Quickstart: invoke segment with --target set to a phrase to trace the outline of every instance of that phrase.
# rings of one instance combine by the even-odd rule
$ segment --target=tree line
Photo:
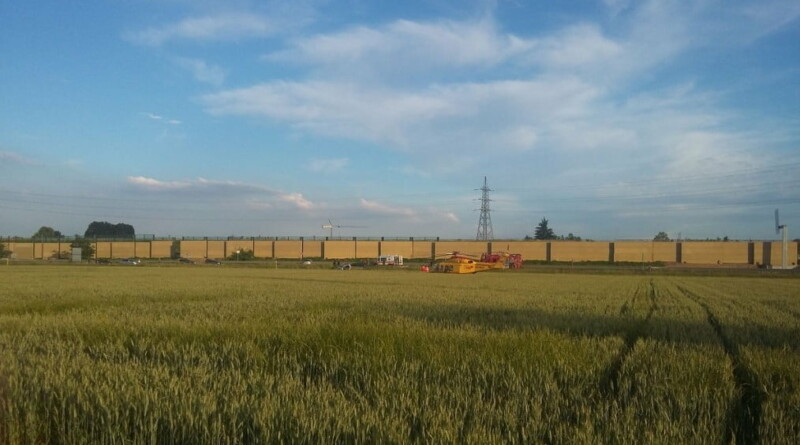
[[[581,241],[582,238],[571,233],[565,236],[563,235],[560,236],[555,233],[553,229],[549,227],[549,221],[545,218],[543,218],[534,230],[534,237],[526,236],[525,240],[558,240]]]

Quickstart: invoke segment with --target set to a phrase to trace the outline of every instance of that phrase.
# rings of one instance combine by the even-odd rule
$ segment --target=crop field
[[[0,444],[364,443],[615,443],[800,444],[800,278],[780,278],[562,274],[493,272],[467,276],[428,274],[414,271],[265,269],[228,267],[0,266]]]

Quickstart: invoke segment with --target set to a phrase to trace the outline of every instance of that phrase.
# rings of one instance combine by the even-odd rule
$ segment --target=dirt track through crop
[[[618,382],[622,366],[629,355],[632,351],[637,341],[643,334],[649,321],[657,307],[656,301],[657,293],[652,279],[649,284],[648,296],[650,300],[650,305],[646,317],[639,322],[635,327],[627,331],[624,340],[624,344],[621,348],[619,353],[613,362],[606,368],[600,381],[600,389],[603,394],[613,394],[617,392],[618,388]],[[627,313],[628,309],[627,301],[620,310],[621,314]]]
[[[733,373],[739,395],[738,399],[729,412],[725,438],[725,443],[732,443],[734,437],[737,444],[756,444],[760,441],[758,428],[762,411],[762,404],[766,396],[762,390],[755,373],[746,366],[741,357],[737,344],[726,335],[723,327],[709,306],[696,294],[684,288],[679,286],[682,293],[688,298],[700,305],[706,312],[708,321],[720,340],[726,353],[733,364]]]

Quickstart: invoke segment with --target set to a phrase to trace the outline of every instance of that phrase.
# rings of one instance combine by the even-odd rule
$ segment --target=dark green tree
[[[0,258],[4,258],[8,257],[11,253],[11,251],[6,250],[5,245],[6,244],[0,243]]]
[[[38,230],[33,236],[33,238],[41,239],[44,238],[49,239],[60,238],[62,235],[60,231],[55,230],[51,227],[45,226],[41,226]]]
[[[667,233],[662,231],[655,236],[653,240],[656,241],[671,241]]]
[[[238,253],[235,251],[230,254],[227,259],[235,261],[250,261],[255,259],[255,256],[253,250],[245,249],[241,249]]]
[[[554,232],[548,225],[548,220],[544,217],[537,226],[534,233],[534,239],[539,240],[544,240],[555,239],[557,238]]]
[[[89,238],[124,238],[129,239],[135,237],[135,231],[132,225],[123,223],[113,224],[103,221],[104,222],[93,221],[88,227],[85,232],[84,237]]]
[[[80,236],[76,235],[75,240],[71,243],[71,247],[77,247],[81,248],[81,259],[86,260],[91,259],[95,251],[89,239],[78,237]]]

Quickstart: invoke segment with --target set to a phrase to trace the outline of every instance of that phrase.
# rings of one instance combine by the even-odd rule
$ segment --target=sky
[[[141,236],[327,236],[332,223],[334,237],[430,237],[476,239],[484,178],[488,181],[493,237],[516,240],[531,234],[544,217],[556,234],[600,240],[650,239],[661,230],[678,239],[776,239],[773,212],[777,208],[793,239],[800,235],[800,0],[578,0],[566,2],[513,0],[337,1],[310,0],[80,0],[0,1],[0,236],[29,236],[45,225],[68,235],[82,234],[92,220],[131,224]]]

